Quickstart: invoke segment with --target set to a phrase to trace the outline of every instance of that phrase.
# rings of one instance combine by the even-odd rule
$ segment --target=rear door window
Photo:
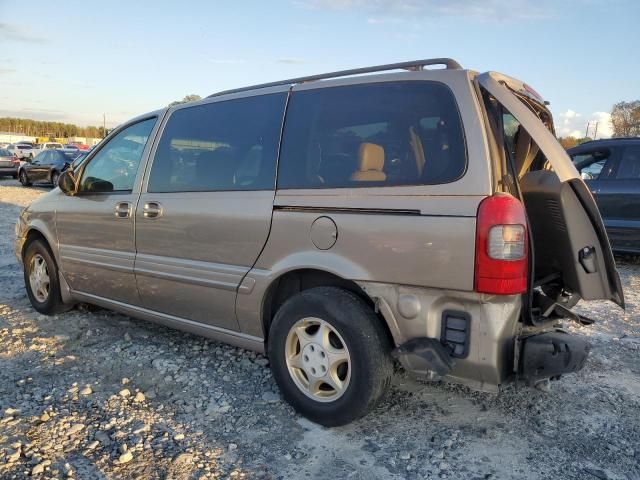
[[[460,117],[452,92],[442,83],[426,81],[406,81],[324,88],[294,92],[289,102],[278,172],[278,189],[392,186],[440,184],[454,181],[462,176],[466,168],[466,149]]]
[[[276,159],[287,93],[278,93],[217,102],[178,109],[169,117],[156,151],[150,174],[147,191],[156,193],[179,192],[257,190],[273,190],[275,186]]]
[[[624,148],[615,177],[616,179],[625,180],[640,180],[640,146],[628,146]]]

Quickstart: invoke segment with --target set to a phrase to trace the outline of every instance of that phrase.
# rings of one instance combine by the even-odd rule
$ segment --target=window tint
[[[466,167],[466,152],[460,117],[451,91],[441,83],[411,81],[334,87],[293,93],[289,103],[278,174],[278,188],[328,188],[434,184],[454,181],[462,175]]]
[[[640,146],[627,146],[624,150],[622,156],[616,175],[616,179],[640,179]]]
[[[156,117],[132,125],[120,132],[113,138],[93,157],[84,170],[80,185],[80,191],[101,191],[128,191],[132,190],[134,182],[143,151],[151,131],[156,121]]]
[[[165,127],[154,158],[147,190],[153,192],[220,191],[241,190],[260,190],[273,189],[275,181],[275,166],[286,95],[282,93],[236,99],[179,109],[172,114]]]

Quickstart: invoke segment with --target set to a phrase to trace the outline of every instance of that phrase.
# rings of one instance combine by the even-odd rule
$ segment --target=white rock
[[[120,455],[118,459],[119,463],[123,464],[126,463],[130,462],[133,458],[133,455],[131,451],[126,451],[126,452]]]

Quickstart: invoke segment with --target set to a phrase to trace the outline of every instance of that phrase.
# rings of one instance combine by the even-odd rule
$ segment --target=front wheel
[[[32,184],[31,183],[25,170],[21,170],[19,173],[19,179],[20,183],[24,186],[29,186]]]
[[[27,294],[31,303],[35,310],[43,314],[51,315],[69,310],[72,306],[66,305],[62,302],[60,288],[57,265],[47,245],[41,240],[35,240],[27,246],[23,257],[24,273],[24,277]]]
[[[54,188],[58,186],[59,174],[58,172],[54,171],[51,175],[51,182]]]
[[[379,319],[368,305],[352,292],[337,287],[317,287],[299,293],[287,300],[277,313],[269,331],[268,347],[270,362],[274,377],[287,401],[299,412],[313,421],[326,426],[344,425],[368,413],[383,397],[389,386],[393,370],[390,354],[391,347],[389,339]]]

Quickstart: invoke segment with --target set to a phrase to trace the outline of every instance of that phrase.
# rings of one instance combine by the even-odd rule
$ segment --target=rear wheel
[[[368,413],[381,399],[387,391],[393,370],[388,337],[379,320],[372,310],[361,298],[346,290],[333,287],[317,287],[297,294],[289,299],[278,311],[270,328],[268,346],[270,362],[274,377],[287,401],[299,412],[313,421],[326,426],[344,425]]]
[[[41,240],[35,240],[27,246],[23,258],[25,285],[29,299],[34,309],[41,313],[49,315],[63,312],[73,308],[69,305],[65,305],[62,301],[57,266],[47,245]]]
[[[24,169],[19,171],[19,179],[20,183],[24,186],[29,186],[32,184],[31,183],[25,170]]]

